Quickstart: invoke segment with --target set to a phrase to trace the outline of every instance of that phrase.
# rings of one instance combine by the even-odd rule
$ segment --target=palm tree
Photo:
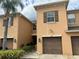
[[[15,15],[17,10],[16,7],[18,6],[22,7],[20,8],[23,9],[23,5],[21,1],[22,0],[0,0],[1,9],[2,7],[5,13],[4,15],[5,17],[4,21],[5,20],[6,20],[4,28],[4,35],[2,47],[4,51],[6,49],[7,37],[8,30],[9,18],[10,16],[14,16]]]

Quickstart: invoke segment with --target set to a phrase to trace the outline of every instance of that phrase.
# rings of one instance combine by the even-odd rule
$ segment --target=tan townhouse
[[[10,25],[9,23],[8,27],[9,25],[8,31],[8,35],[7,44],[7,48],[10,49],[15,49],[20,48],[24,45],[30,42],[31,42],[32,36],[32,23],[27,19],[29,18],[27,18],[21,14],[19,13],[18,12],[14,18],[10,17],[9,18]],[[3,40],[4,32],[4,28],[6,20],[3,19],[3,16],[1,16],[0,19],[0,47],[2,47]],[[10,22],[11,19],[13,19],[13,22]]]
[[[70,55],[74,55],[72,54],[77,55],[79,55],[79,10],[77,10],[67,11],[68,0],[67,2],[67,0],[63,0],[59,2],[50,3],[46,4],[36,5],[35,6],[37,13],[37,53],[42,54],[55,54]]]

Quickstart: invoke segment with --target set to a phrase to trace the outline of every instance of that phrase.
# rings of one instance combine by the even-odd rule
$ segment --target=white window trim
[[[55,13],[53,11],[53,16],[48,16],[47,14],[47,22],[45,23],[55,23],[56,22],[55,19],[56,21],[55,17]],[[53,17],[54,19],[54,21],[49,22],[48,19],[49,17]]]
[[[44,35],[41,37],[62,37],[62,35],[60,34],[57,34],[53,35]]]
[[[11,17],[9,17],[8,25],[10,28],[11,24]]]
[[[75,14],[67,14],[70,15],[74,15],[74,16],[75,18],[72,18],[73,19],[74,19],[74,22],[73,23],[69,23],[69,17],[68,20],[68,25],[74,25],[75,23],[75,19],[76,17],[75,16]]]

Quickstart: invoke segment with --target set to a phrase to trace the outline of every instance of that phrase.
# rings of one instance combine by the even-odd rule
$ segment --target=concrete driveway
[[[79,56],[70,56],[68,55],[69,56],[65,55],[57,55],[53,54],[55,55],[51,54],[42,54],[40,55],[34,52],[26,54],[21,58],[24,59],[79,59]]]
[[[44,55],[40,55],[39,59],[79,59],[79,56],[71,56],[63,55],[59,55],[47,54],[42,54]]]

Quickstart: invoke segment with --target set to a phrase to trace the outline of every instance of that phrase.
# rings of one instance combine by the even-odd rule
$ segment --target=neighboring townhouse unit
[[[78,30],[79,32],[79,10],[70,10],[67,12],[68,20],[68,30],[73,30],[71,31],[75,30],[77,31]]]
[[[61,2],[47,3],[49,4],[35,5],[35,6],[37,13],[37,52],[40,54],[57,54],[70,55],[74,54],[75,55],[79,55],[79,42],[78,44],[79,40],[79,11],[75,10],[76,11],[68,11],[67,13],[67,9],[68,1],[66,0],[62,0]]]
[[[19,13],[18,12],[14,18],[10,17],[9,16],[9,21],[10,23],[9,23],[8,27],[9,25],[8,32],[7,44],[7,48],[10,49],[15,49],[20,48],[24,45],[30,43],[32,38],[32,23],[25,17],[21,14]],[[4,28],[6,20],[2,19],[5,17],[3,16],[1,16],[0,19],[0,47],[2,47],[3,40],[4,32]],[[10,22],[11,20],[12,18],[13,20],[13,22]]]

